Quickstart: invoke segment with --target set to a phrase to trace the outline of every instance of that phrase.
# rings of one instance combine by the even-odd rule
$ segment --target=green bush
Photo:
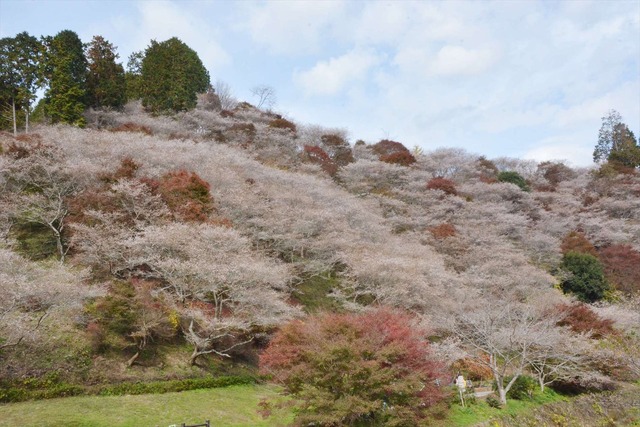
[[[585,302],[593,302],[602,299],[610,289],[609,285],[605,277],[603,267],[599,260],[593,255],[571,251],[563,255],[562,268],[570,273],[570,277],[564,280],[562,284],[563,291],[573,293],[581,300]]]
[[[503,171],[498,174],[497,178],[499,182],[503,182],[510,183],[516,185],[524,191],[529,192],[530,189],[525,179],[521,175],[514,171]]]
[[[34,377],[10,381],[0,381],[0,402],[4,403],[15,402],[73,396],[82,394],[84,391],[82,387],[75,385],[68,384],[60,380],[58,372],[52,372],[40,378]]]
[[[511,399],[520,400],[531,399],[533,394],[537,387],[537,383],[535,379],[529,376],[525,375],[520,375],[516,380],[507,394],[507,397]],[[511,381],[511,377],[506,377],[505,382]]]
[[[502,407],[501,403],[498,398],[494,395],[489,395],[486,400],[487,405],[493,408],[499,409]]]

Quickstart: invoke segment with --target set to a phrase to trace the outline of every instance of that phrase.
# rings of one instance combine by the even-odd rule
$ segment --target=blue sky
[[[162,41],[175,35],[199,53],[213,80],[225,81],[239,100],[254,101],[249,89],[262,83],[275,88],[278,100],[275,109],[299,123],[348,129],[350,138],[374,142],[385,137],[428,150],[443,147],[458,147],[491,157],[505,156],[549,160],[566,160],[575,165],[589,165],[603,115],[611,108],[618,110],[634,133],[640,134],[640,0],[622,1],[332,1],[160,1],[0,0],[0,37],[27,31],[33,35],[54,35],[65,28],[75,31],[86,43],[99,34],[117,46],[123,63],[131,52],[145,49],[151,39]]]

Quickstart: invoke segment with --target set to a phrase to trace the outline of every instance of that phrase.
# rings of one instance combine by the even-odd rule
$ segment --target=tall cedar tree
[[[622,165],[622,166],[634,168],[640,166],[640,146],[637,142],[633,133],[622,121],[621,115],[615,110],[610,110],[605,117],[602,118],[602,125],[599,131],[598,142],[594,150],[593,156],[594,162],[604,161],[605,160]]]
[[[15,39],[7,37],[0,39],[0,128],[5,129],[13,128],[14,136],[17,132],[16,119],[16,110],[18,77],[18,73],[15,66],[15,48],[14,50]]]
[[[137,100],[141,99],[143,95],[142,66],[142,62],[144,58],[144,52],[138,51],[133,53],[128,57],[127,68],[125,75],[126,95],[127,100]]]
[[[145,108],[154,113],[168,113],[189,110],[195,108],[197,101],[196,94],[206,92],[210,85],[209,74],[195,51],[194,51],[176,37],[160,43],[153,40],[145,52],[145,56],[142,62],[142,76],[143,86],[142,103]]]
[[[49,87],[45,95],[45,113],[50,119],[52,123],[65,123],[83,127],[86,123],[83,114],[86,104],[87,63],[84,53],[83,43],[75,32],[68,30],[63,30],[54,37],[47,40],[48,49],[47,56],[47,71],[49,83]]]
[[[442,368],[431,356],[427,342],[418,332],[411,317],[397,311],[382,308],[363,314],[324,314],[301,321],[294,321],[282,327],[260,358],[262,371],[273,375],[275,380],[282,384],[286,392],[298,400],[296,425],[335,426],[339,425],[356,426],[388,425],[407,426],[420,425],[426,415],[426,409],[443,398],[442,392],[434,383]]]
[[[42,85],[41,68],[41,62],[43,47],[40,41],[26,32],[22,32],[13,38],[3,38],[0,42],[0,103],[10,106],[14,136],[17,132],[17,124],[19,118],[24,121],[25,131],[28,132],[31,109],[31,104],[36,97],[36,91]]]
[[[87,85],[88,105],[95,108],[102,108],[106,107],[120,109],[126,101],[126,96],[125,75],[123,66],[115,61],[119,57],[115,51],[115,47],[101,36],[94,36],[87,50],[88,68]]]

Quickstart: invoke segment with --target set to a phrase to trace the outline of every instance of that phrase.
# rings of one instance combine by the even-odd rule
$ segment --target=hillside
[[[470,357],[461,324],[481,324],[493,314],[526,313],[527,317],[575,326],[570,334],[589,357],[582,370],[567,375],[569,386],[584,390],[609,388],[614,381],[637,379],[640,374],[638,291],[640,279],[640,173],[604,165],[598,169],[575,169],[560,163],[501,158],[493,159],[451,148],[412,153],[395,141],[348,143],[346,131],[292,123],[279,115],[241,103],[234,111],[205,109],[202,100],[198,109],[173,116],[150,116],[133,102],[122,111],[91,111],[86,114],[88,128],[40,125],[29,134],[0,136],[0,284],[0,379],[11,387],[28,378],[94,386],[123,381],[198,377],[210,373],[255,372],[256,354],[266,346],[272,333],[287,321],[321,310],[358,312],[379,304],[400,308],[418,316],[440,359],[448,364]],[[588,256],[603,266],[606,288],[586,291],[570,286],[579,274],[567,260],[570,253]],[[549,312],[565,312],[579,299],[591,303],[577,323],[569,313],[558,319]],[[607,333],[599,333],[598,321],[611,326]]]

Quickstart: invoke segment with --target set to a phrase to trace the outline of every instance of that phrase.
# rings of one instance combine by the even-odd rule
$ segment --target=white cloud
[[[446,76],[453,75],[472,75],[482,73],[491,67],[497,58],[497,54],[492,50],[488,48],[472,49],[468,49],[461,46],[454,46],[448,45],[443,47],[439,50],[430,66],[430,70],[433,74]]]
[[[247,30],[256,44],[267,47],[271,52],[281,54],[296,54],[313,52],[327,37],[337,25],[343,21],[345,6],[344,1],[276,1],[244,4],[245,9],[244,13],[248,15],[248,19],[240,26]]]
[[[522,155],[523,159],[530,159],[538,161],[564,160],[568,160],[572,166],[590,166],[593,162],[592,153],[593,155],[593,146],[586,143],[577,141],[576,135],[561,135],[557,136],[549,137],[535,143],[535,147],[530,149]]]
[[[139,1],[138,10],[142,19],[135,24],[135,34],[136,44],[142,48],[146,48],[151,40],[163,41],[173,37],[177,37],[197,52],[203,63],[210,71],[231,63],[231,57],[219,44],[216,40],[215,30],[211,23],[198,14],[196,10],[184,8],[177,3],[170,1]]]
[[[361,79],[366,75],[370,68],[382,61],[380,56],[371,51],[363,51],[355,50],[338,57],[332,58],[327,61],[320,61],[312,68],[306,71],[298,72],[294,73],[294,81],[308,95],[334,95],[345,89],[345,86],[356,80]]]

